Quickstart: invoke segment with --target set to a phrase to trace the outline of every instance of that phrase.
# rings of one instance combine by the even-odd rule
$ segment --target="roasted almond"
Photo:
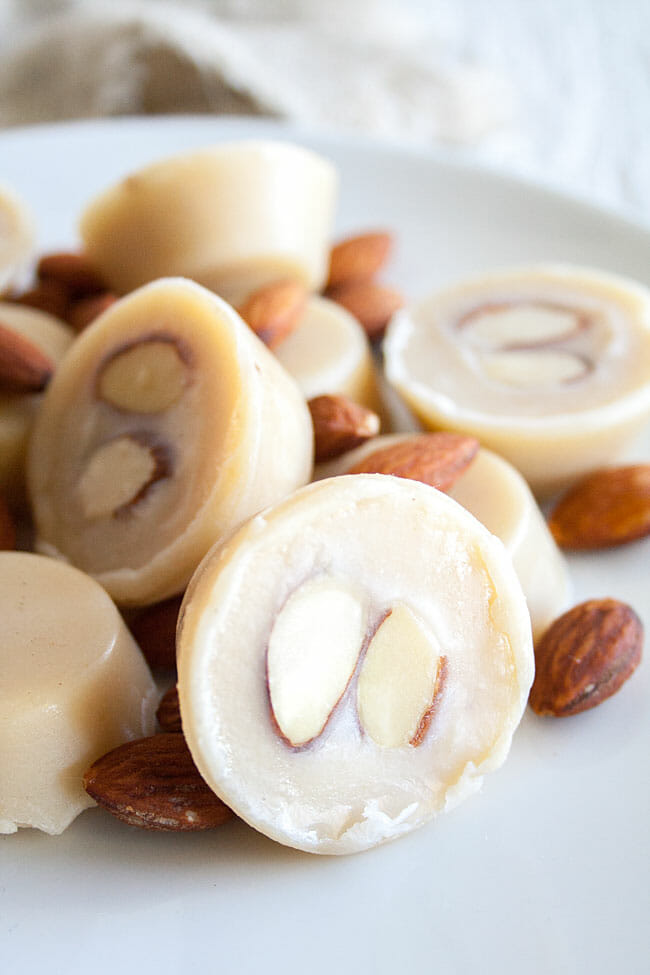
[[[479,443],[474,437],[448,432],[435,432],[415,435],[377,450],[369,454],[347,471],[347,473],[383,473],[421,481],[443,491],[448,490],[468,467],[479,449]]]
[[[274,348],[290,334],[297,326],[303,313],[307,298],[307,291],[300,283],[291,279],[282,279],[263,286],[251,293],[242,305],[238,308],[239,314],[260,339],[270,348]]]
[[[638,464],[604,469],[588,476],[577,483],[562,497],[551,513],[549,520],[549,527],[558,545],[568,549],[595,549],[611,547],[627,543],[650,534],[650,464]]]
[[[378,284],[372,281],[357,280],[327,290],[327,296],[355,316],[373,342],[381,339],[392,316],[404,303],[404,299],[400,292],[392,288]]]
[[[17,541],[17,532],[15,522],[8,506],[4,498],[0,496],[0,550],[15,550]]]
[[[6,392],[19,393],[30,393],[42,391],[49,381],[54,371],[54,363],[44,352],[28,339],[9,327],[0,323],[0,389]]]
[[[178,688],[175,683],[163,696],[160,701],[156,714],[159,725],[162,731],[172,733],[182,733],[182,725],[179,701]]]
[[[62,251],[50,253],[42,256],[37,265],[37,275],[40,281],[54,281],[64,286],[70,295],[76,297],[92,295],[105,290],[106,285],[100,275],[85,255],[77,252]]]
[[[70,293],[66,286],[57,280],[41,280],[35,287],[13,296],[10,300],[22,305],[40,310],[60,319],[65,320],[70,299]]]
[[[134,637],[152,670],[159,671],[176,672],[176,626],[182,599],[182,594],[152,605],[139,612],[130,623],[130,628]]]
[[[117,296],[108,290],[97,294],[75,299],[70,304],[66,313],[66,319],[75,331],[81,331],[117,300]]]
[[[335,244],[331,250],[328,277],[326,287],[332,288],[355,281],[372,278],[387,261],[393,242],[392,234],[384,231],[376,231],[348,237]]]
[[[314,428],[315,450],[315,460],[319,462],[334,458],[364,442],[378,433],[380,428],[380,417],[371,410],[342,395],[321,395],[308,401]]]
[[[84,788],[99,805],[127,824],[152,830],[183,831],[203,830],[219,826],[232,816],[232,812],[205,783],[197,770],[182,734],[161,734],[125,743],[94,762],[83,777]]]
[[[573,715],[594,707],[615,693],[630,676],[642,659],[643,625],[631,606],[614,599],[593,599],[577,605],[557,619],[544,634],[535,649],[536,674],[530,695],[530,705],[535,712],[542,715],[565,716]]]

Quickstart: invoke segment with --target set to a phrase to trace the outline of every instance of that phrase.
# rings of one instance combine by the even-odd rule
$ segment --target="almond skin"
[[[347,471],[347,473],[383,473],[422,481],[442,491],[448,491],[470,464],[479,449],[479,442],[473,437],[447,432],[416,435],[372,452]]]
[[[303,313],[307,298],[307,291],[302,285],[290,278],[270,283],[254,291],[238,309],[240,315],[260,339],[271,349],[281,343],[297,326]]]
[[[0,496],[0,550],[15,550],[17,542],[17,532],[15,523],[10,510],[4,498]]]
[[[20,393],[33,393],[42,391],[50,380],[55,368],[52,360],[28,339],[0,322],[0,389],[5,392]]]
[[[561,717],[577,714],[594,707],[615,693],[630,676],[642,659],[643,625],[631,606],[614,599],[595,599],[579,604],[558,618],[545,633],[535,648],[536,674],[530,695],[530,705],[537,714]]]
[[[139,612],[130,623],[130,629],[151,669],[158,672],[176,673],[176,627],[182,599],[182,594],[152,605]]]
[[[371,278],[381,269],[388,259],[393,243],[393,236],[385,231],[375,231],[345,238],[334,245],[330,252],[330,262],[326,288],[332,288],[355,281]]]
[[[327,297],[339,304],[356,317],[366,332],[370,341],[375,342],[381,339],[392,316],[405,303],[402,294],[393,288],[377,284],[372,281],[358,280],[329,289],[326,293]]]
[[[177,733],[182,732],[182,725],[179,701],[178,688],[175,683],[162,697],[157,710],[156,715],[160,727],[164,732]]]
[[[612,547],[633,541],[650,534],[650,464],[636,464],[605,469],[588,476],[577,483],[561,498],[549,517],[549,527],[558,545],[565,549],[584,550]]]
[[[81,331],[117,300],[117,296],[107,290],[97,294],[75,299],[70,303],[66,313],[67,321],[75,331]]]
[[[78,297],[91,295],[105,290],[106,284],[85,255],[77,252],[54,252],[42,256],[37,265],[37,275],[40,281],[56,281],[68,290],[69,296]]]
[[[371,410],[342,395],[321,395],[308,401],[314,429],[315,457],[316,462],[332,459],[359,445],[377,434],[380,429],[380,417]]]
[[[125,823],[147,829],[163,831],[192,831],[209,829],[221,825],[233,815],[231,810],[213,793],[198,773],[182,734],[162,734],[125,743],[94,762],[83,777],[84,788],[97,803]]]
[[[39,282],[36,286],[9,299],[15,303],[38,309],[60,319],[66,319],[70,298],[69,290],[63,283],[53,279],[46,279]]]

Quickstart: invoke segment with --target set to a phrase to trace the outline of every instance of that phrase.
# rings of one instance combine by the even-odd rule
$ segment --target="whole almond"
[[[345,283],[372,278],[387,261],[393,242],[393,236],[385,231],[376,231],[348,237],[335,244],[331,250],[328,277],[326,287],[333,288]]]
[[[4,498],[0,495],[0,550],[15,550],[17,541],[17,532],[16,525],[10,510]]]
[[[577,605],[557,619],[544,634],[535,649],[536,674],[530,695],[530,704],[535,713],[560,717],[577,714],[594,707],[615,693],[630,676],[641,660],[643,639],[643,626],[637,615],[631,607],[615,599],[595,599]]]
[[[605,469],[588,476],[580,481],[563,496],[553,510],[549,518],[549,527],[558,545],[568,549],[596,549],[616,546],[630,542],[650,534],[650,464],[636,464]]]
[[[117,300],[117,296],[108,290],[96,294],[72,300],[66,312],[66,319],[75,331],[81,331]]]
[[[380,417],[371,410],[342,395],[321,395],[308,401],[314,429],[315,459],[318,462],[334,458],[364,442],[378,433],[380,428]]]
[[[395,289],[371,281],[357,280],[327,290],[327,296],[355,316],[366,332],[370,340],[374,342],[381,339],[392,316],[404,303],[403,295]]]
[[[179,701],[178,688],[175,683],[163,696],[160,701],[156,714],[157,719],[160,727],[164,732],[177,733],[182,732],[182,725]]]
[[[288,336],[297,326],[303,313],[307,298],[307,292],[304,286],[291,278],[272,282],[252,292],[238,310],[242,318],[262,341],[270,348],[274,348]]]
[[[54,371],[54,363],[41,349],[24,336],[0,322],[0,390],[16,393],[30,393],[42,391],[49,381]]]
[[[14,296],[10,299],[16,303],[40,310],[65,321],[70,298],[70,293],[67,287],[59,281],[46,279],[39,282],[35,287]]]
[[[203,830],[219,826],[232,816],[232,812],[204,782],[197,770],[182,734],[161,734],[125,743],[94,762],[83,777],[84,788],[99,805],[127,824],[153,830],[180,831]]]
[[[85,255],[77,252],[62,251],[50,253],[42,256],[37,265],[37,275],[40,280],[56,281],[65,287],[72,296],[77,297],[91,295],[105,290],[106,286],[101,276]]]
[[[176,626],[183,595],[178,595],[145,608],[138,613],[130,622],[130,629],[143,654],[152,670],[173,673],[176,669]]]
[[[379,449],[369,454],[347,471],[347,473],[383,473],[418,480],[444,491],[448,490],[468,467],[479,449],[479,443],[474,437],[448,432],[437,432],[411,436],[398,442]]]

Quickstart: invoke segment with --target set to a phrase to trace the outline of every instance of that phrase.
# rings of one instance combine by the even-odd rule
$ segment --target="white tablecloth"
[[[222,0],[112,2],[105,0],[0,0],[0,127],[63,118],[173,111],[272,114],[315,126],[360,131],[405,142],[452,147],[453,151],[562,187],[650,222],[650,3],[646,0],[415,0]]]

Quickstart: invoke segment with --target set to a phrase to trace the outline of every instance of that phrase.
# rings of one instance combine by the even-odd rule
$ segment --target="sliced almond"
[[[401,293],[390,287],[380,285],[372,281],[359,280],[328,289],[327,296],[345,308],[357,318],[371,341],[377,341],[381,339],[393,314],[404,305],[404,299]]]
[[[380,432],[380,418],[376,413],[342,395],[321,395],[308,401],[314,427],[315,449],[315,460],[319,462],[334,458],[366,441]]]
[[[507,386],[521,388],[538,387],[548,385],[558,385],[576,380],[587,374],[592,367],[584,356],[560,349],[539,349],[531,350],[511,350],[499,352],[484,353],[481,357],[482,370],[489,379]]]
[[[163,732],[174,733],[182,733],[182,721],[181,719],[178,687],[175,683],[163,696],[160,701],[156,714],[159,725]]]
[[[4,391],[15,393],[29,393],[42,391],[49,381],[54,371],[54,363],[41,349],[24,336],[0,322],[0,388]]]
[[[292,278],[273,282],[254,291],[238,309],[240,316],[263,342],[270,348],[274,348],[296,328],[304,310],[307,298],[307,289]]]
[[[97,394],[100,399],[121,410],[138,413],[153,414],[163,413],[180,399],[189,381],[187,358],[177,341],[165,335],[153,335],[142,339],[115,352],[102,365],[97,380]]]
[[[560,500],[550,514],[549,527],[558,545],[567,549],[595,549],[611,547],[631,542],[650,534],[650,464],[637,464],[603,469],[588,476],[576,483]]]
[[[363,730],[379,745],[392,748],[421,744],[430,725],[437,703],[443,669],[443,659],[438,642],[430,631],[404,603],[396,603],[382,621],[369,644],[362,665],[357,686],[357,704],[359,717]]]
[[[272,715],[282,737],[293,746],[302,746],[320,735],[344,692],[354,671],[365,634],[365,612],[361,602],[349,584],[329,577],[308,580],[291,594],[276,618],[269,637],[267,653],[267,678]]]
[[[85,255],[77,252],[62,251],[50,253],[42,256],[37,265],[37,274],[40,280],[56,281],[63,285],[72,296],[83,296],[97,293],[105,290],[106,285],[99,273]]]
[[[153,830],[179,831],[202,830],[217,827],[232,817],[232,812],[205,783],[198,772],[182,734],[160,734],[151,737],[129,742],[111,751],[92,764],[83,777],[84,788],[99,805],[127,824]]]
[[[346,473],[380,473],[418,480],[444,491],[448,490],[468,467],[479,449],[479,442],[473,437],[447,432],[438,432],[426,434],[418,434],[374,451],[350,468]]]
[[[614,599],[598,599],[584,602],[565,613],[551,625],[535,648],[536,673],[530,696],[531,707],[538,714],[565,716],[577,714],[596,706],[616,692],[635,670],[642,658],[643,626],[635,611],[626,604]]]
[[[130,622],[130,629],[151,669],[158,671],[176,672],[176,646],[175,641],[177,621],[183,596],[178,595],[150,606],[139,612]]]
[[[326,288],[333,288],[345,283],[372,278],[382,267],[388,258],[393,242],[392,234],[384,231],[376,231],[348,237],[335,244],[330,251],[330,264]]]
[[[517,302],[508,304],[490,304],[482,306],[463,316],[458,325],[463,328],[463,338],[485,349],[495,349],[514,346],[527,347],[565,340],[575,335],[583,325],[585,316],[575,309],[544,303]]]
[[[130,434],[109,441],[98,448],[91,456],[77,486],[80,501],[85,517],[91,519],[116,515],[124,512],[142,500],[152,485],[169,474],[170,468],[167,452],[163,447],[149,443],[146,437]]]

